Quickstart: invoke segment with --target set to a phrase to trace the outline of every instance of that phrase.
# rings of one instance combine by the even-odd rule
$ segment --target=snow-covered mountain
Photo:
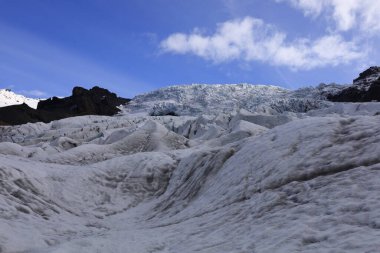
[[[324,100],[326,93],[339,92],[340,86],[326,85],[294,91],[271,86],[233,85],[194,85],[169,87],[138,96],[116,116],[85,116],[68,118],[48,123],[37,123],[8,127],[0,127],[0,252],[108,252],[153,253],[202,252],[206,253],[235,252],[243,253],[310,252],[378,252],[380,231],[380,103],[332,103]]]
[[[17,94],[12,91],[8,89],[0,89],[0,107],[2,107],[19,104],[25,103],[26,104],[30,107],[36,109],[39,101],[39,99],[28,98],[22,95]]]

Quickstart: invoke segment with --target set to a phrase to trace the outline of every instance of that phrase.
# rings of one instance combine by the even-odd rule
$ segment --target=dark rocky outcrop
[[[69,117],[88,115],[105,115],[109,116],[114,115],[119,112],[118,106],[129,102],[129,99],[121,98],[105,89],[96,86],[89,90],[79,87],[75,87],[72,92],[72,96],[63,98],[54,97],[46,100],[40,101],[38,104],[37,109],[33,109],[25,104],[8,106],[0,108],[0,125],[13,125],[24,124],[30,122],[48,122]]]
[[[37,122],[41,121],[44,122],[48,122],[48,118],[51,116],[46,115],[37,110],[30,108],[26,103],[19,105],[13,105],[4,107],[0,107],[0,125],[17,125],[26,123],[31,122]]]
[[[360,89],[354,86],[349,87],[345,89],[340,93],[336,95],[332,96],[328,96],[327,99],[334,102],[365,102],[380,101],[380,81],[378,80],[374,82],[369,86],[368,90]]]
[[[371,67],[360,74],[359,77],[353,80],[353,85],[350,86],[344,89],[340,92],[336,94],[327,96],[327,99],[334,102],[363,102],[380,101],[380,67]]]
[[[39,102],[38,105],[37,110],[42,110],[46,111],[53,112],[64,117],[76,116],[81,115],[113,115],[119,112],[118,105],[125,104],[130,100],[118,97],[115,93],[112,93],[105,89],[96,86],[89,90],[79,87],[74,87],[72,92],[72,96],[64,98],[59,98],[55,97]]]

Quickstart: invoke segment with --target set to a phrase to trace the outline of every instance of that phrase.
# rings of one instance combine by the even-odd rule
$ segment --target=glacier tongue
[[[316,106],[320,100],[307,97],[308,101],[314,101],[307,110],[291,100],[302,95],[275,87],[227,86],[173,87],[140,96],[117,117],[85,116],[64,119],[46,124],[39,123],[0,128],[0,252],[174,252],[261,252],[377,252],[380,247],[380,183],[380,103],[336,104]],[[164,100],[170,100],[177,116],[148,116]],[[222,101],[226,97],[242,96],[241,101]],[[247,94],[262,89],[263,95]],[[283,97],[273,103],[272,95]],[[177,106],[187,104],[191,107]]]

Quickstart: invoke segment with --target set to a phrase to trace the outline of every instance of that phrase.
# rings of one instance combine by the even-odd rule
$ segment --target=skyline
[[[74,86],[90,87],[98,85],[125,97],[132,97],[140,93],[175,84],[210,83],[243,83],[276,85],[289,89],[334,82],[348,85],[362,71],[378,62],[379,52],[375,44],[379,42],[380,18],[376,14],[380,9],[380,1],[298,0],[272,0],[263,2],[259,0],[237,0],[183,1],[161,0],[144,1],[134,0],[128,1],[112,0],[51,1],[43,0],[26,1],[18,0],[0,0],[0,88],[10,88],[15,91],[33,97],[68,96]]]

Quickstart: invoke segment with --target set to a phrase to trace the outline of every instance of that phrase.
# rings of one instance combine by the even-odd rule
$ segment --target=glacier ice
[[[321,91],[305,92],[309,97],[275,87],[227,86],[214,86],[196,85],[164,89],[139,96],[117,116],[82,116],[46,123],[38,123],[0,128],[0,252],[192,252],[260,252],[377,252],[380,247],[380,183],[380,103],[328,103],[319,97]],[[178,116],[151,112],[169,101]],[[297,97],[314,101],[310,107],[298,106]]]

